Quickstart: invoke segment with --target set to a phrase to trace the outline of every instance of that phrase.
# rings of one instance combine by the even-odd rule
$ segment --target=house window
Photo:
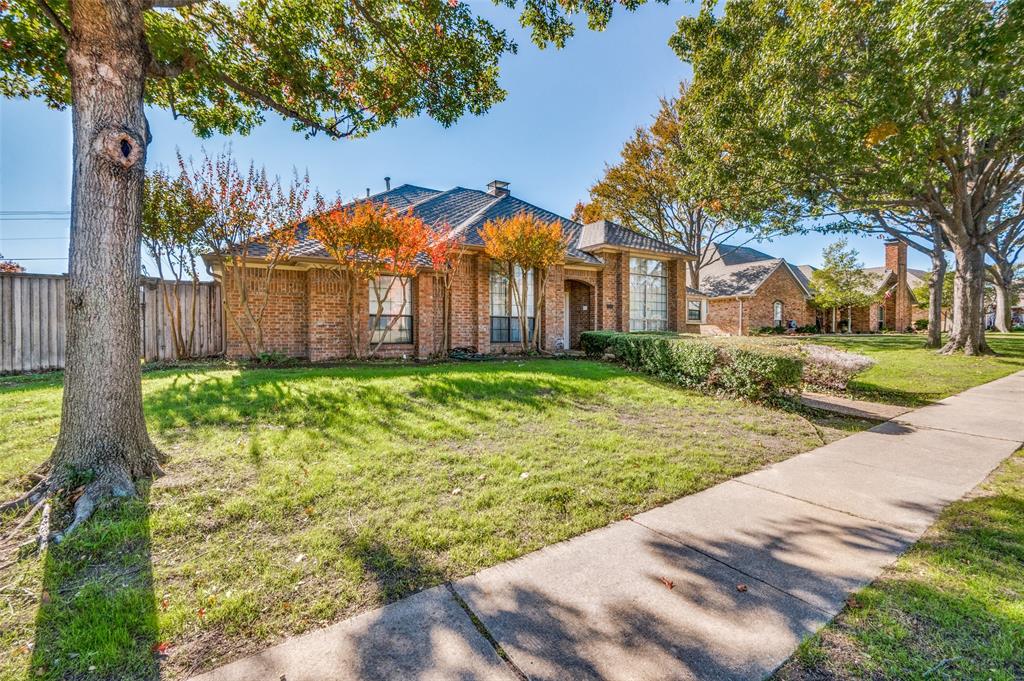
[[[884,304],[878,306],[878,331],[884,330],[885,318],[885,308]]]
[[[630,261],[630,331],[664,331],[667,327],[667,283],[663,263],[657,260],[632,257]]]
[[[782,326],[783,322],[783,305],[782,301],[775,301],[773,304],[773,324],[777,327]]]
[[[687,322],[702,323],[703,321],[703,303],[699,300],[687,300]]]
[[[386,275],[369,282],[369,319],[371,335],[371,343],[402,343],[407,344],[413,342],[413,305],[411,291],[412,284],[411,279]],[[381,315],[374,328],[375,317],[378,311],[378,304],[380,304]]]
[[[490,274],[490,326],[492,343],[517,343],[521,341],[519,314],[520,310],[519,301],[515,293],[522,285],[523,269],[516,265],[513,270],[516,284],[515,291],[509,281],[509,269],[507,265],[493,262]],[[526,310],[528,333],[532,336],[535,322],[534,315],[534,273],[531,269],[527,272],[526,301]]]

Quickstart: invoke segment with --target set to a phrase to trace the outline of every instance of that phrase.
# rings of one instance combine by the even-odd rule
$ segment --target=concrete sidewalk
[[[544,679],[574,681],[586,679],[762,679],[788,658],[800,641],[841,611],[846,595],[869,582],[922,534],[943,508],[975,487],[1004,459],[1024,443],[1024,371],[903,415],[866,431],[612,525],[488,569],[448,586],[432,589],[386,607],[289,641],[201,676],[201,681],[367,679]]]

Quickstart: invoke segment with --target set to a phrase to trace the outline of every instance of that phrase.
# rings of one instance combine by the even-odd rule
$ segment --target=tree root
[[[91,517],[96,507],[99,500],[94,490],[87,488],[81,495],[75,503],[74,508],[74,518],[71,524],[63,530],[54,534],[52,538],[54,544],[58,544],[62,542]]]
[[[21,496],[10,501],[0,504],[0,515],[13,511],[18,511],[26,507],[30,507],[34,506],[49,492],[50,488],[49,482],[45,480],[38,483],[30,490]]]
[[[45,496],[32,507],[32,508],[4,538],[2,543],[5,544],[15,537],[16,534],[35,516],[36,512],[46,504],[48,497]]]

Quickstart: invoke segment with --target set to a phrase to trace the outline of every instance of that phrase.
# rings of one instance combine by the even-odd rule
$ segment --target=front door
[[[563,348],[566,350],[570,349],[570,331],[571,327],[570,320],[570,312],[571,308],[570,303],[571,296],[569,290],[564,290],[564,306],[563,321],[564,325],[563,334]]]

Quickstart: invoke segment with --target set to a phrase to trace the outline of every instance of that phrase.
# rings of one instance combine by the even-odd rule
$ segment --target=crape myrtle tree
[[[847,331],[852,333],[852,308],[869,305],[877,301],[877,296],[872,293],[874,282],[870,274],[864,271],[862,263],[858,260],[859,254],[855,249],[849,248],[846,239],[839,239],[826,247],[823,251],[823,262],[822,267],[814,271],[811,278],[811,286],[815,293],[814,303],[819,309],[831,311],[831,333],[837,333],[837,311],[843,308],[847,309]]]
[[[440,287],[441,299],[441,332],[438,338],[435,353],[439,357],[447,357],[450,352],[451,330],[453,311],[452,289],[465,252],[463,235],[453,231],[448,224],[442,224],[433,228],[433,233],[427,249],[427,255],[434,273],[436,285]]]
[[[694,67],[691,91],[747,174],[774,180],[789,200],[812,202],[842,211],[919,212],[936,220],[957,261],[952,330],[945,351],[973,354],[989,351],[984,339],[982,306],[986,251],[1003,227],[992,220],[1006,200],[1020,192],[1024,179],[1024,0],[883,0],[860,2],[853,0],[733,0],[718,17],[709,1],[695,18],[682,18],[672,42],[678,54]]]
[[[216,258],[220,264],[223,289],[222,303],[226,318],[241,338],[249,357],[255,358],[266,351],[263,332],[264,318],[270,302],[273,282],[279,266],[285,261],[296,242],[299,220],[306,212],[310,178],[295,173],[286,185],[253,162],[243,171],[228,150],[211,156],[207,152],[198,163],[187,162],[179,155],[179,182],[183,184],[197,224],[197,241],[202,249]]]
[[[25,268],[16,262],[11,260],[5,260],[0,253],[0,273],[17,273],[24,272]]]
[[[396,211],[385,202],[365,201],[345,204],[339,199],[329,206],[318,197],[316,214],[309,219],[310,235],[320,243],[338,266],[331,270],[340,278],[348,312],[349,354],[360,359],[364,358],[363,347],[362,307],[359,293],[365,285],[369,290],[369,304],[373,311],[369,320],[369,327],[378,337],[375,342],[371,334],[368,357],[373,357],[378,352],[388,333],[405,313],[410,297],[403,294],[401,304],[386,325],[382,326],[386,302],[397,286],[410,292],[410,285],[420,266],[420,255],[424,256],[434,237],[432,230],[410,210]]]
[[[508,36],[457,0],[242,0],[230,3],[213,0],[2,0],[0,7],[0,94],[6,97],[39,98],[54,108],[71,107],[73,132],[71,234],[67,304],[67,353],[60,433],[43,481],[0,511],[26,507],[42,496],[67,487],[72,477],[90,481],[76,503],[76,523],[87,517],[101,498],[135,494],[135,480],[159,473],[159,455],[146,433],[141,399],[137,289],[141,261],[140,234],[146,152],[151,136],[144,106],[161,107],[188,121],[199,135],[247,133],[274,113],[290,121],[298,132],[335,138],[364,135],[423,112],[447,126],[466,113],[481,114],[505,96],[498,83],[498,57],[516,48]],[[537,44],[562,46],[573,33],[573,15],[586,13],[590,28],[603,28],[611,17],[615,4],[596,0],[524,0],[520,19]],[[633,9],[643,0],[624,0],[622,6]],[[517,0],[501,0],[514,9]]]
[[[703,124],[699,103],[689,100],[686,86],[681,86],[679,98],[662,99],[658,113],[650,126],[636,128],[633,137],[624,144],[618,162],[605,168],[603,177],[590,187],[590,202],[578,204],[574,217],[588,223],[604,217],[641,234],[676,245],[695,255],[695,259],[687,263],[688,286],[699,287],[701,269],[717,258],[714,244],[725,242],[742,232],[749,232],[748,239],[767,238],[794,229],[794,216],[785,213],[790,204],[771,203],[755,185],[740,187],[731,182],[728,154],[723,154],[710,129]]]
[[[569,244],[559,221],[545,221],[532,214],[521,212],[510,217],[487,221],[480,229],[486,255],[504,267],[518,312],[521,345],[523,352],[539,351],[546,297],[546,283],[550,267],[564,262]],[[530,285],[529,278],[532,274],[535,288],[535,323],[530,334],[528,319]]]
[[[199,244],[198,236],[205,219],[205,211],[194,203],[188,184],[179,177],[171,177],[166,170],[159,168],[147,174],[144,184],[142,222],[142,244],[147,255],[154,261],[160,282],[159,293],[169,324],[171,337],[176,359],[187,359],[193,357],[196,321],[196,305],[199,288],[199,278],[197,265]],[[181,286],[184,281],[189,282],[189,333],[185,333],[185,312],[183,305]],[[170,274],[173,285],[164,285],[165,273]]]

